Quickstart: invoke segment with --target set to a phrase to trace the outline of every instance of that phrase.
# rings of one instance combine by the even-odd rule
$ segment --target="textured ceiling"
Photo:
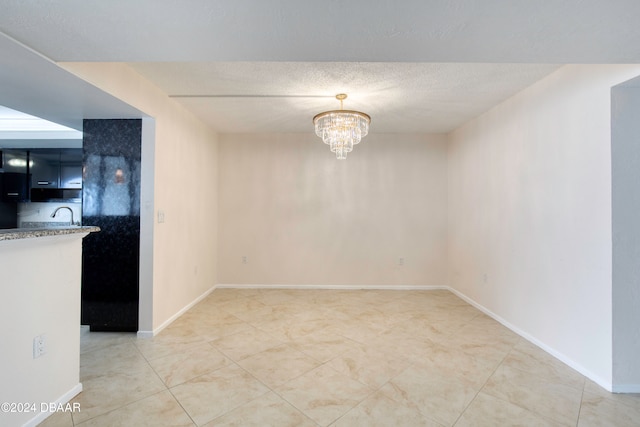
[[[550,73],[561,63],[640,63],[640,2],[635,0],[567,0],[552,2],[521,0],[328,0],[321,2],[286,0],[109,0],[62,0],[54,2],[0,0],[0,31],[16,44],[57,62],[73,61],[126,62],[220,132],[310,132],[312,118],[316,113],[339,106],[333,96],[341,91],[349,94],[345,107],[364,111],[372,116],[372,132],[445,132],[451,130]],[[0,89],[0,104],[26,104],[25,99]],[[62,111],[53,104],[39,107],[52,119]],[[2,50],[0,66],[16,66],[16,62]],[[85,103],[82,108],[97,113],[101,109]],[[50,74],[40,77],[55,86]],[[22,81],[23,94],[29,85]],[[66,104],[74,97],[70,90]],[[129,118],[131,110],[122,112]]]
[[[372,117],[372,132],[388,133],[399,132],[444,133],[452,130],[554,70],[556,66],[528,64],[352,63],[245,62],[221,63],[141,63],[131,64],[136,70],[154,82],[167,93],[220,132],[308,132],[312,130],[312,117],[319,112],[339,108],[335,95],[339,93],[348,93],[344,108],[364,111]]]

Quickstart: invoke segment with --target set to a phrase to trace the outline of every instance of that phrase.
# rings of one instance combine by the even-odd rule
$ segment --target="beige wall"
[[[141,233],[143,237],[141,262],[140,307],[140,331],[157,330],[216,284],[217,268],[216,261],[217,221],[217,134],[156,87],[124,64],[112,63],[62,63],[64,68],[147,114],[151,119],[144,122],[143,133]],[[156,220],[158,211],[164,211],[166,221],[159,224]],[[150,251],[153,255],[152,260],[145,260]],[[152,129],[145,133],[148,125]]]
[[[50,414],[41,411],[41,403],[66,403],[83,389],[80,383],[80,340],[79,327],[80,311],[82,239],[87,233],[76,234],[0,241],[0,319],[0,336],[2,340],[0,355],[0,402],[26,403],[35,404],[35,409],[10,413],[0,412],[0,426],[38,425]],[[33,339],[41,335],[46,335],[46,353],[37,358],[33,358]]]
[[[611,87],[640,74],[639,66],[566,66],[448,135],[369,135],[345,161],[337,161],[314,134],[283,134],[220,135],[219,149],[216,135],[151,84],[122,64],[63,64],[67,68],[154,118],[152,146],[146,145],[148,159],[155,157],[146,189],[156,187],[143,203],[143,216],[151,226],[152,253],[150,285],[140,290],[150,295],[141,302],[141,311],[149,310],[148,329],[157,329],[216,284],[359,286],[448,286],[509,326],[607,388],[612,386],[611,137]],[[166,223],[154,223],[158,209],[165,211]]]
[[[357,146],[346,161],[338,161],[321,140],[310,132],[306,134],[256,134],[220,136],[218,284],[367,286],[443,286],[447,284],[446,259],[446,139],[440,135],[370,135]],[[242,263],[242,256],[247,256],[247,264]],[[405,265],[397,265],[402,256]]]
[[[451,135],[448,155],[449,191],[449,261],[452,287],[474,301],[524,335],[607,388],[611,388],[612,342],[611,143],[611,86],[640,74],[640,66],[566,66],[457,130]]]

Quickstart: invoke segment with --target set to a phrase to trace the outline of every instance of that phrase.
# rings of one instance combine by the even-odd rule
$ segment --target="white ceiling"
[[[0,0],[0,32],[7,36],[0,44],[0,67],[11,66],[11,80],[26,80],[15,75],[22,67],[8,54],[18,46],[45,61],[125,61],[220,132],[311,132],[311,117],[321,111],[338,108],[335,93],[348,92],[345,108],[362,110],[372,116],[372,132],[448,132],[567,63],[640,63],[640,3],[636,0],[569,0],[550,2],[523,0],[407,0],[400,1],[328,0],[323,2],[299,0],[134,0],[63,0],[55,2],[26,2],[22,0]],[[83,107],[67,113],[67,122],[101,113],[100,95],[90,101],[85,88]],[[42,100],[26,101],[22,91],[32,91],[23,82],[21,91],[0,90],[0,105],[29,105]],[[113,116],[121,106],[123,118],[140,113],[124,105],[114,108],[115,104],[103,110]],[[57,106],[38,107],[51,118],[61,114]],[[34,70],[25,73],[31,80],[40,78]],[[65,102],[76,96],[72,90]],[[2,50],[9,40],[14,45]],[[49,85],[56,82],[47,74]]]
[[[82,140],[83,136],[82,132],[74,129],[1,106],[0,107],[0,148],[44,148],[48,147],[69,148],[82,148]]]
[[[217,63],[135,63],[133,67],[220,132],[312,132],[312,117],[319,112],[340,108],[334,94],[348,93],[343,108],[364,111],[372,117],[372,132],[401,132],[440,133],[447,132],[478,115],[554,70],[557,66],[528,64],[452,64],[430,63],[378,63],[256,62],[225,62]]]
[[[87,118],[129,118],[142,117],[142,113],[112,96],[105,93],[65,71],[49,59],[6,36],[0,33],[0,105],[82,131],[82,119]]]

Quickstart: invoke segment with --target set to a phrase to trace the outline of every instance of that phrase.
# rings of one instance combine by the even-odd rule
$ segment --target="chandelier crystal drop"
[[[335,153],[337,159],[346,159],[348,153],[352,151],[354,146],[360,142],[368,133],[371,120],[370,116],[361,112],[343,109],[343,101],[347,98],[347,94],[339,94],[335,96],[340,102],[340,110],[333,110],[320,113],[316,115],[313,119],[316,135],[321,138],[325,144],[329,145],[331,152]]]

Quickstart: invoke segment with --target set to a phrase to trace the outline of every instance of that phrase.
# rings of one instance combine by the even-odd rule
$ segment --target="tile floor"
[[[81,332],[81,380],[85,390],[72,401],[81,404],[81,413],[53,414],[42,426],[366,426],[640,426],[640,395],[612,395],[447,291],[376,291],[218,289],[152,339],[137,339],[135,334]]]

